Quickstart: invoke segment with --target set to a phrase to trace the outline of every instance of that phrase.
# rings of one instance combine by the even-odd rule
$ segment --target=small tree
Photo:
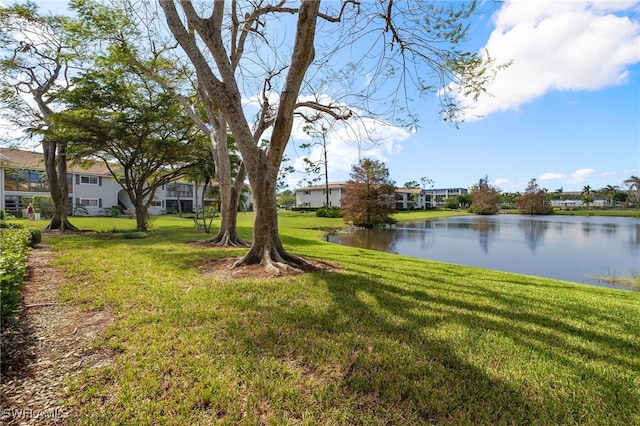
[[[445,202],[445,208],[450,209],[456,209],[460,208],[460,205],[459,196],[455,196],[457,197],[449,197]]]
[[[480,179],[478,183],[471,188],[472,205],[470,210],[474,213],[482,215],[487,215],[496,214],[499,210],[499,203],[501,190],[498,188],[493,186],[488,183],[488,176],[485,175],[485,177]]]
[[[278,206],[283,207],[286,209],[288,209],[295,204],[295,200],[296,200],[295,194],[292,190],[288,189],[281,192],[277,195],[277,198]]]
[[[535,178],[534,178],[529,181],[524,193],[519,199],[517,204],[522,213],[533,215],[548,214],[552,211],[551,203],[550,202],[545,191],[539,187]]]
[[[192,164],[210,153],[205,138],[184,113],[181,106],[162,90],[115,57],[103,57],[104,67],[96,71],[89,71],[75,78],[73,89],[64,92],[64,99],[69,106],[68,110],[50,115],[50,120],[56,125],[44,136],[55,141],[66,141],[69,145],[69,156],[78,161],[91,157],[102,161],[118,184],[125,190],[135,209],[137,230],[147,230],[148,209],[158,188],[186,176]]]
[[[342,204],[344,211],[343,218],[345,222],[351,222],[355,225],[370,228],[380,225],[396,223],[394,219],[389,216],[395,211],[395,183],[390,179],[388,169],[384,163],[376,160],[364,159],[352,167],[351,180],[344,186]]]

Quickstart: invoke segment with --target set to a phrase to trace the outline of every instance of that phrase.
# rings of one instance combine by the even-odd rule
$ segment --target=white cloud
[[[593,90],[626,83],[629,74],[627,67],[640,61],[640,23],[627,16],[616,15],[615,12],[632,10],[638,6],[638,2],[548,1],[524,1],[507,1],[494,18],[496,27],[484,48],[498,64],[512,62],[508,68],[499,71],[494,81],[487,89],[489,94],[480,96],[477,103],[467,98],[460,98],[461,105],[470,109],[463,118],[467,120],[477,119],[497,111],[516,109],[521,105],[540,97],[552,90]]]
[[[563,179],[567,177],[567,175],[561,173],[557,173],[547,172],[540,176],[539,179],[541,181],[552,180],[556,180]]]
[[[510,184],[510,180],[506,178],[497,178],[499,179],[495,179],[494,184],[499,187],[501,188]]]
[[[545,173],[541,175],[538,179],[540,181],[549,181],[562,180],[564,184],[581,184],[585,182],[589,176],[590,176],[594,173],[594,169],[590,168],[582,168],[584,169],[579,169],[569,174],[550,172]]]
[[[386,162],[389,156],[398,153],[402,148],[400,143],[409,138],[410,133],[403,129],[378,120],[365,118],[347,123],[335,123],[329,130],[327,134],[327,160],[329,177],[330,181],[348,180],[352,166],[358,162],[360,158],[369,158]],[[298,149],[289,151],[293,167],[299,172],[303,171],[306,166],[302,157],[307,157],[313,161],[322,160],[322,149],[321,145],[315,145],[308,152]],[[297,147],[302,143],[311,143],[312,139],[302,131],[303,124],[301,120],[293,130],[290,145]],[[290,187],[295,187],[303,177],[303,173],[297,173],[288,177],[287,182]],[[296,156],[292,157],[291,152],[295,152]]]
[[[584,183],[589,176],[594,173],[594,169],[590,168],[586,168],[582,169],[579,169],[572,173],[569,177],[566,182],[568,184],[579,184]]]

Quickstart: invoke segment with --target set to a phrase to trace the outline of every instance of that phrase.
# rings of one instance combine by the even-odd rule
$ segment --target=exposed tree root
[[[233,264],[231,268],[260,264],[266,271],[275,275],[279,275],[284,272],[296,272],[301,273],[312,268],[311,264],[302,258],[291,254],[282,248],[271,247],[259,250],[253,248],[246,254]]]
[[[219,232],[215,237],[205,240],[198,244],[210,245],[214,245],[218,247],[249,247],[250,244],[241,239],[236,233],[224,232]]]
[[[61,220],[58,218],[54,218],[44,230],[49,231],[55,230],[62,231],[79,231],[79,229],[67,220]]]

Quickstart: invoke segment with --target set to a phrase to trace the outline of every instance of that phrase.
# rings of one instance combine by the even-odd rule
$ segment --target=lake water
[[[612,275],[627,275],[640,272],[640,219],[612,217],[495,215],[491,216],[464,216],[404,223],[382,229],[360,230],[344,234],[331,235],[327,237],[329,242],[420,258],[577,282],[615,287],[598,281],[597,277]]]

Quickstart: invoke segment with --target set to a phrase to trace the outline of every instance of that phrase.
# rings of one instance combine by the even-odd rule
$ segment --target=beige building
[[[33,196],[50,197],[49,186],[42,153],[5,148],[0,148],[0,209],[20,217]],[[133,210],[133,206],[126,192],[113,178],[104,164],[96,163],[86,167],[69,163],[68,167],[67,182],[69,193],[69,204],[72,209],[71,214],[87,214],[93,216],[105,215],[105,209],[115,207],[122,211]],[[156,215],[170,210],[177,211],[179,202],[183,212],[193,212],[200,203],[203,188],[197,188],[192,183],[179,182],[162,186],[156,192],[149,208],[149,214]],[[83,206],[82,210],[72,207]]]

